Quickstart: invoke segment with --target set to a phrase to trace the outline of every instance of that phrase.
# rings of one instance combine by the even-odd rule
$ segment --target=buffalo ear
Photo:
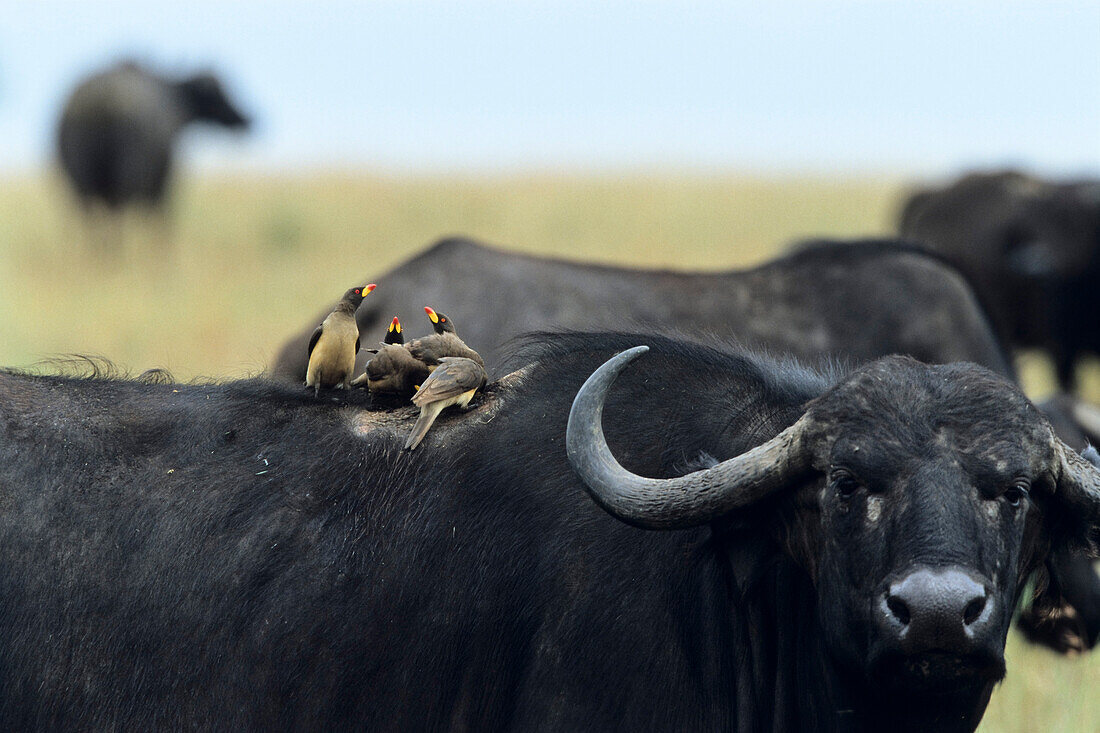
[[[1052,545],[1060,545],[1095,558],[1100,557],[1100,452],[1090,445],[1078,453],[1052,434],[1058,464],[1055,468],[1056,483],[1052,499],[1043,508],[1046,514],[1044,528]]]
[[[819,492],[821,485],[819,474],[813,473],[782,493],[739,511],[731,513],[710,523],[717,536],[730,535],[742,543],[748,535],[755,533],[755,541],[750,541],[749,545],[758,546],[762,543],[771,543],[776,552],[787,555],[816,582],[821,543]]]
[[[786,553],[816,581],[818,574],[818,563],[821,547],[821,517],[819,493],[822,479],[820,474],[815,473],[803,481],[801,486],[791,491],[779,508],[781,523],[782,535],[779,539]]]
[[[728,513],[712,521],[710,526],[716,540],[728,547],[750,547],[758,549],[770,545],[776,554],[786,554],[816,582],[820,542],[820,508],[818,503],[819,477],[813,476],[787,491],[740,510]],[[754,551],[746,553],[738,553],[730,557],[735,575],[739,578],[756,578],[774,564],[775,554]]]
[[[1045,561],[1035,575],[1033,597],[1020,614],[1018,625],[1029,639],[1063,653],[1092,649],[1100,636],[1100,576],[1093,565],[1100,539],[1100,514],[1095,507],[1095,481],[1091,470],[1100,467],[1100,454],[1091,445],[1079,454],[1060,442],[1065,458],[1064,468],[1053,496],[1043,506],[1043,532],[1048,549]]]
[[[1093,496],[1098,506],[1094,506],[1091,527],[1087,523],[1081,530],[1084,535],[1083,542],[1085,552],[1094,559],[1100,558],[1100,497]],[[1091,442],[1080,454],[1082,459],[1100,471],[1100,453]],[[1074,411],[1078,418],[1085,413]]]
[[[1034,590],[1031,599],[1021,610],[1017,622],[1018,627],[1031,642],[1046,646],[1060,653],[1079,653],[1093,648],[1100,636],[1100,579],[1088,558],[1065,547],[1054,548],[1043,567],[1034,574]]]

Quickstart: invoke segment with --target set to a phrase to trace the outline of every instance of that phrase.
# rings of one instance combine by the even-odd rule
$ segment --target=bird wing
[[[418,360],[430,365],[437,364],[442,357],[446,357],[448,352],[447,344],[443,337],[436,334],[415,339],[404,346],[412,356]]]
[[[442,360],[440,366],[431,373],[421,386],[419,390],[410,400],[417,405],[444,400],[478,388],[484,383],[486,376],[484,369],[473,360],[462,358],[449,357]]]
[[[317,327],[311,336],[308,345],[307,354],[307,358],[312,355],[312,353],[323,331],[323,323]]]
[[[394,367],[392,359],[385,349],[379,351],[377,355],[367,362],[365,369],[365,373],[372,379],[379,379],[394,371]]]
[[[405,347],[413,357],[419,360],[423,360],[424,351],[426,346],[424,339],[419,338],[413,340],[405,345]]]

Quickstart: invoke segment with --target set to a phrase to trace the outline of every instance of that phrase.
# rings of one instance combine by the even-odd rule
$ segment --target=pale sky
[[[125,54],[147,59],[170,71],[212,65],[259,124],[248,138],[198,132],[186,140],[191,166],[236,169],[345,168],[391,172],[478,171],[529,169],[683,168],[775,172],[948,174],[963,167],[1014,164],[1056,174],[1100,174],[1100,3],[1043,1],[909,2],[779,0],[771,2],[453,2],[404,0],[389,2],[227,2],[223,0],[78,2],[0,0],[0,172],[33,169],[49,163],[56,115],[63,97],[80,75]]]

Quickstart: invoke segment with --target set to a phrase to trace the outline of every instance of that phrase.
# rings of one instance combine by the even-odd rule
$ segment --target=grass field
[[[165,366],[179,379],[236,377],[263,371],[282,342],[350,286],[369,278],[384,286],[386,270],[445,234],[463,233],[522,251],[642,266],[720,269],[754,264],[772,256],[792,239],[813,236],[852,236],[888,234],[904,187],[896,180],[775,180],[715,176],[543,177],[467,179],[368,178],[333,174],[274,179],[222,179],[182,184],[177,196],[171,245],[154,224],[132,216],[126,223],[126,251],[114,265],[92,259],[80,245],[87,235],[63,188],[51,178],[0,180],[0,365],[31,367],[42,358],[74,352],[103,355],[134,372]],[[982,731],[1100,731],[1100,657],[1062,658],[1029,646],[1013,636],[1009,645],[1009,675],[993,697]],[[1049,373],[1040,359],[1027,360],[1024,378],[1034,394],[1048,389]]]

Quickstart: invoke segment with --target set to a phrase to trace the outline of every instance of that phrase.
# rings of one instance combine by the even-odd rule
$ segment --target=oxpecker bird
[[[428,336],[416,339],[409,343],[407,347],[412,356],[428,365],[429,369],[434,369],[444,357],[460,357],[472,360],[484,368],[484,361],[478,353],[466,345],[458,335],[451,319],[425,305],[424,309],[432,323],[435,333]]]
[[[366,372],[352,383],[357,386],[365,382],[372,393],[412,395],[416,387],[426,380],[430,372],[426,364],[413,357],[405,347],[400,322],[395,315],[388,329],[385,339],[375,351],[376,355],[366,365]]]
[[[377,287],[373,283],[362,287],[356,287],[347,291],[335,308],[314,331],[308,345],[309,360],[307,368],[305,386],[314,388],[317,396],[321,387],[331,388],[340,385],[347,389],[354,373],[356,355],[361,347],[355,313],[365,296]]]
[[[404,449],[411,450],[416,448],[442,410],[454,404],[465,410],[477,390],[485,384],[487,377],[483,365],[469,358],[455,357],[443,357],[435,370],[431,373],[411,399],[414,404],[420,407],[420,415],[406,441]]]
[[[395,344],[404,345],[404,337],[401,324],[397,316],[394,316],[387,329],[387,332],[382,344]]]

